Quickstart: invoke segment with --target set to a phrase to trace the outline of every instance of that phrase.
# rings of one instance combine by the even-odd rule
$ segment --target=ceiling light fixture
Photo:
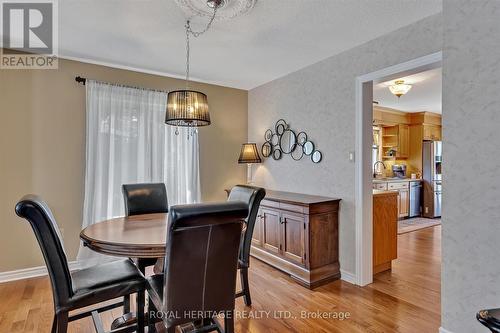
[[[215,8],[219,9],[224,7],[227,3],[227,0],[208,0],[207,2],[207,6],[210,8],[215,9]]]
[[[412,87],[412,85],[406,84],[405,85],[404,80],[396,80],[394,83],[394,85],[389,86],[389,91],[390,89],[391,93],[395,95],[399,98],[409,92],[409,91]]]
[[[218,9],[224,0],[211,0],[207,1],[207,6],[213,6],[213,14],[210,20],[204,30],[197,32],[192,30],[188,19],[185,26],[186,32],[186,89],[168,92],[165,122],[166,124],[175,126],[188,127],[188,138],[197,132],[197,127],[210,125],[211,121],[210,118],[208,100],[207,95],[198,91],[191,90],[189,86],[190,62],[190,35],[197,37],[208,31],[214,20]],[[178,127],[174,134],[179,135]]]

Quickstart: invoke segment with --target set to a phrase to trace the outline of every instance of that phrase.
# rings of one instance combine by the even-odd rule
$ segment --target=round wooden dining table
[[[160,258],[165,256],[168,219],[168,213],[158,213],[115,218],[96,223],[87,227],[81,231],[80,236],[85,246],[97,252],[108,255],[135,258]]]
[[[168,213],[158,213],[115,218],[96,223],[87,227],[81,231],[80,236],[85,246],[97,252],[108,255],[132,258],[161,258],[165,256],[168,225]],[[136,321],[135,313],[127,313],[113,321],[111,328],[113,330],[130,325]],[[161,266],[164,262],[159,259],[157,265]],[[162,266],[157,270],[162,271]]]

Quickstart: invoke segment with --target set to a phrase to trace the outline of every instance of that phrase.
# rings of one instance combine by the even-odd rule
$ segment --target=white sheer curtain
[[[166,183],[169,205],[200,202],[199,157],[197,134],[189,138],[186,130],[179,127],[179,135],[175,135],[175,128],[164,124],[164,119],[166,106],[167,94],[163,92],[119,86],[88,80],[86,80],[86,159],[85,192],[82,228],[110,218],[124,215],[124,207],[121,186],[126,183],[155,182],[162,182]],[[77,260],[83,263],[90,264],[100,261],[106,260],[106,256],[100,256],[81,245]]]

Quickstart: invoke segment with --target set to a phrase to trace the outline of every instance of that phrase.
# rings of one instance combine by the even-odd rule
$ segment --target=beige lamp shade
[[[238,163],[242,164],[245,163],[261,163],[262,161],[258,153],[258,151],[257,147],[255,143],[245,143],[247,144],[243,144],[241,150],[239,158]]]
[[[188,90],[180,90],[174,91],[168,93],[166,114],[165,123],[174,126],[183,126],[196,127],[210,125],[210,119],[208,101],[207,97],[204,93]]]

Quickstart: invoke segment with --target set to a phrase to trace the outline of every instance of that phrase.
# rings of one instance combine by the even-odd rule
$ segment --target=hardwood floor
[[[284,274],[257,260],[252,260],[250,272],[250,281],[253,304],[251,308],[245,306],[241,298],[236,301],[238,312],[236,320],[236,332],[437,332],[440,325],[440,273],[441,251],[441,227],[437,226],[398,236],[398,259],[394,261],[392,272],[384,272],[375,276],[373,284],[363,288],[341,281],[336,281],[311,291],[301,287]],[[49,332],[53,315],[52,296],[48,278],[36,278],[0,284],[0,332]],[[86,319],[69,324],[69,332],[94,332],[91,320]],[[116,310],[103,314],[103,322],[107,325],[120,314],[120,310]],[[323,315],[331,318],[301,318],[302,311],[316,317]],[[342,320],[333,316],[350,313],[350,317]]]

